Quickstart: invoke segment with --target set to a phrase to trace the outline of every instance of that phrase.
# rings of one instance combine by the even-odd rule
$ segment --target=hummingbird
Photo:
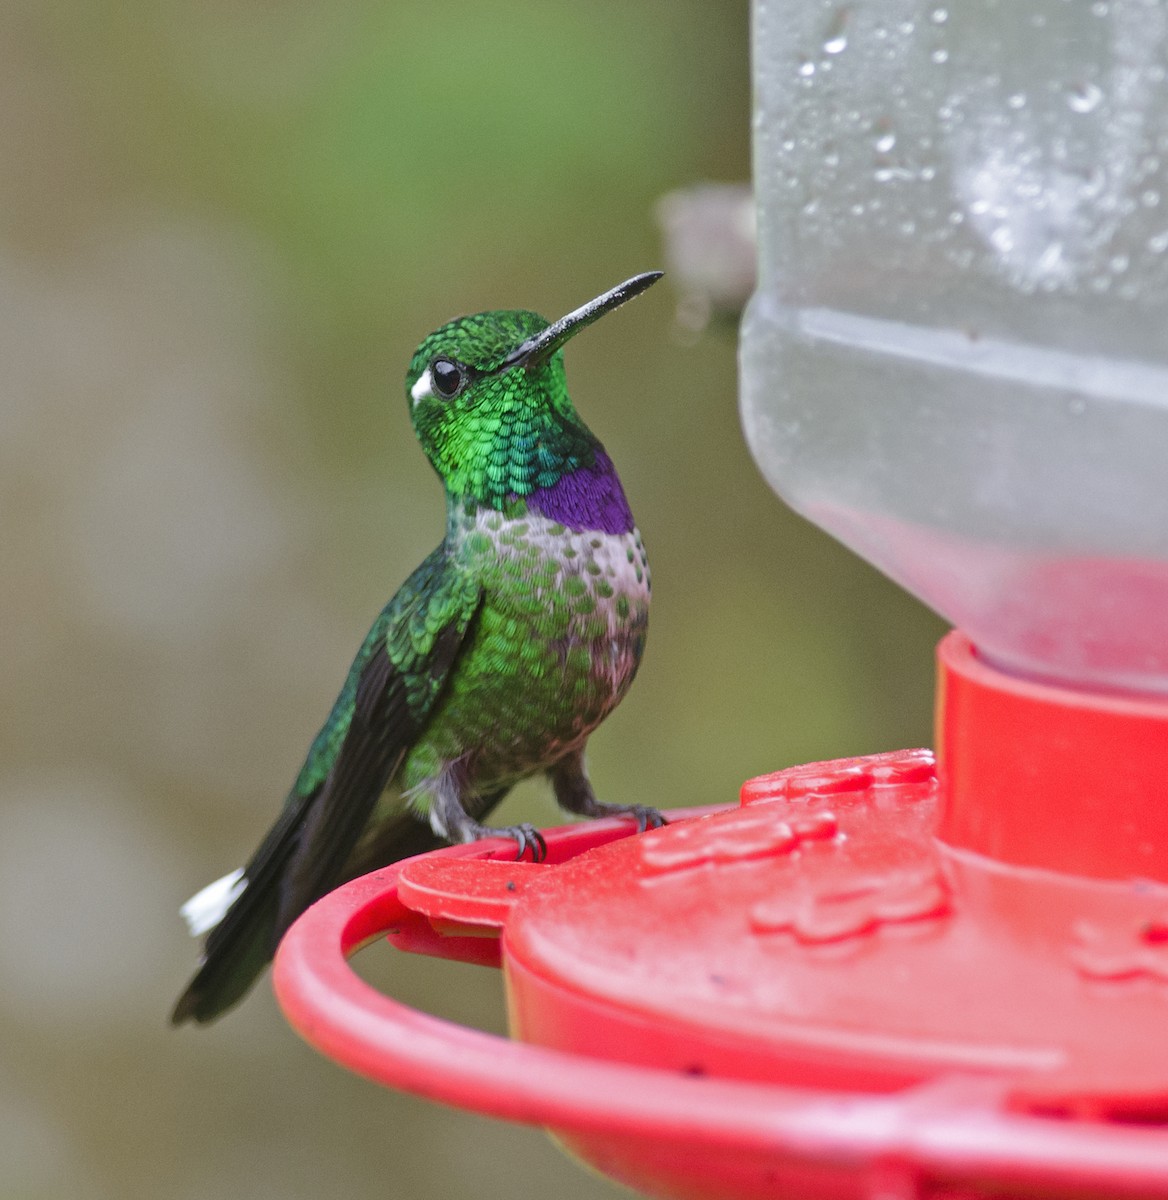
[[[269,962],[282,935],[306,907],[347,879],[444,843],[513,838],[517,857],[545,858],[546,841],[531,823],[494,828],[481,822],[518,781],[542,772],[562,809],[584,817],[628,816],[640,831],[664,822],[653,807],[605,803],[596,797],[584,763],[587,739],[627,692],[643,656],[651,587],[647,555],[614,464],[568,398],[563,345],[579,331],[653,285],[662,272],[634,276],[552,323],[527,310],[488,311],[452,320],[422,340],[410,363],[404,385],[413,430],[446,491],[446,535],[381,611],[365,639],[272,827],[245,866],[207,886],[182,907],[190,932],[207,935],[199,968],[173,1010],[172,1023],[209,1022],[240,1001]]]

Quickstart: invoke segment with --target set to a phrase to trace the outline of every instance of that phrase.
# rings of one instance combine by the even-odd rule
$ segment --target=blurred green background
[[[492,307],[532,307],[552,318],[662,257],[651,211],[661,193],[698,180],[746,178],[749,171],[748,11],[744,0],[457,3],[385,2],[9,3],[0,8],[0,474],[4,519],[0,844],[0,1195],[21,1198],[608,1196],[618,1191],[565,1159],[538,1131],[508,1128],[382,1091],[317,1058],[284,1026],[265,982],[239,1011],[209,1030],[167,1029],[166,1013],[197,958],[176,911],[191,891],[243,861],[270,821],[371,617],[442,533],[441,490],[412,438],[400,379],[417,340],[452,314]],[[651,639],[637,686],[591,745],[592,774],[603,797],[668,806],[733,800],[744,777],[795,762],[929,742],[935,618],[783,507],[761,483],[739,436],[733,336],[677,337],[668,282],[571,344],[567,364],[575,402],[617,461],[652,556],[655,589]],[[498,976],[373,952],[369,972],[413,1002],[498,1028]],[[509,801],[500,818],[557,821],[550,798],[533,785]]]

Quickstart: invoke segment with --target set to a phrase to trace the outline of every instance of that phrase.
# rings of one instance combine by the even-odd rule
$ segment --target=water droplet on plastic
[[[1116,274],[1121,274],[1127,270],[1130,264],[1130,259],[1128,255],[1120,254],[1112,257],[1109,261],[1109,266],[1112,272]]]
[[[894,130],[885,121],[876,125],[874,144],[876,151],[880,154],[889,154],[895,147],[897,138]]]
[[[1096,84],[1088,82],[1073,85],[1068,92],[1067,99],[1068,104],[1072,111],[1082,114],[1090,113],[1096,109],[1103,97],[1103,92]]]
[[[1145,207],[1152,208],[1158,206],[1160,202],[1160,194],[1156,191],[1152,189],[1148,189],[1141,194],[1141,201]]]
[[[1014,110],[1018,110],[1024,107],[1026,103],[1026,97],[1024,93],[1014,93],[1008,97],[1007,102],[1008,106]]]
[[[811,59],[804,59],[799,62],[798,73],[802,78],[811,78],[815,73],[816,69],[816,65]]]
[[[990,234],[990,240],[994,247],[1002,253],[1008,253],[1014,249],[1014,237],[1010,230],[1004,226],[999,226]]]
[[[1148,242],[1148,249],[1154,253],[1159,254],[1168,249],[1168,229],[1151,237]]]
[[[1109,5],[1103,0],[1096,0],[1096,2],[1091,4],[1091,14],[1100,18],[1107,17],[1109,10]]]
[[[1037,266],[1040,273],[1048,276],[1058,271],[1063,260],[1063,246],[1061,242],[1054,242],[1047,247],[1039,258]]]
[[[837,55],[847,48],[847,37],[846,28],[850,15],[850,9],[845,7],[838,10],[832,20],[826,32],[822,48],[826,55]]]
[[[942,64],[948,61],[949,57],[949,51],[943,48],[938,48],[932,52],[930,56],[931,60],[934,64]]]
[[[930,18],[933,23],[938,25],[943,24],[948,20],[949,13],[944,7],[938,7],[931,12]]]
[[[1080,191],[1083,199],[1089,200],[1094,198],[1101,193],[1107,182],[1107,175],[1101,167],[1094,167],[1083,179]]]

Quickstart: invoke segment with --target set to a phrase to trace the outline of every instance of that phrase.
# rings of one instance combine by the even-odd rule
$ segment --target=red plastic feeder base
[[[649,1194],[676,1197],[944,1197],[1168,1197],[1168,885],[1168,834],[1168,703],[1074,693],[1015,680],[979,662],[964,637],[952,635],[940,644],[939,775],[927,750],[795,767],[745,784],[740,807],[677,815],[676,823],[634,838],[620,821],[549,830],[547,863],[508,862],[509,842],[439,850],[354,881],[317,903],[289,932],[276,961],[275,988],[292,1025],[323,1052],[372,1079],[482,1113],[547,1126],[597,1168]],[[401,948],[505,967],[514,1042],[462,1028],[401,1006],[357,979],[345,957],[382,935]]]

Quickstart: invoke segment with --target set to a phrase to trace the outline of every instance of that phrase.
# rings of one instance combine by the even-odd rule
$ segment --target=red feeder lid
[[[964,638],[942,643],[942,790],[929,751],[908,751],[796,768],[748,782],[739,808],[712,811],[633,838],[618,821],[549,831],[547,864],[497,860],[512,849],[502,842],[438,851],[363,878],[324,898],[289,931],[276,962],[276,990],[293,1026],[326,1053],[371,1078],[481,1112],[550,1126],[582,1156],[634,1187],[672,1197],[1053,1197],[1168,1196],[1168,1047],[1161,1033],[1168,1011],[1168,887],[1132,873],[1168,863],[1168,836],[1126,837],[1142,808],[1168,799],[1168,705],[1075,695],[1012,680],[978,662]],[[515,1043],[452,1025],[402,1007],[358,980],[343,958],[383,933],[401,947],[482,962],[499,961],[499,931]],[[1072,827],[1100,804],[1079,794],[1077,778],[1096,788],[1108,772],[1095,761],[1116,745],[1144,757],[1138,769],[1112,759],[1109,767],[1140,786],[1118,785],[1108,830]],[[976,790],[1005,770],[1019,787],[998,787],[990,806],[1038,810],[1050,833],[1005,811],[976,819]],[[949,727],[975,711],[985,733]]]

